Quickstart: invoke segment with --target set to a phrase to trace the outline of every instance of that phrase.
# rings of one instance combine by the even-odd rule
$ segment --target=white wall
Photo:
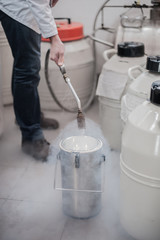
[[[92,33],[93,25],[94,20],[97,13],[97,12],[100,8],[106,1],[107,0],[59,0],[57,4],[53,9],[54,16],[57,17],[69,17],[73,20],[71,21],[76,21],[81,22],[84,26],[84,32],[86,35]],[[118,21],[120,13],[126,11],[126,9],[122,9],[118,8],[117,9],[109,8],[105,10],[105,17],[107,25],[111,26],[115,24]],[[125,5],[134,3],[134,0],[109,0],[108,5]],[[143,4],[150,4],[152,0],[141,0],[140,3]]]
[[[84,28],[84,35],[88,35],[93,33],[93,26],[96,15],[101,6],[107,1],[105,0],[59,0],[55,7],[54,6],[53,11],[54,17],[69,17],[74,22],[79,22],[83,24]],[[116,28],[119,22],[120,17],[119,19],[120,14],[127,11],[127,9],[121,8],[105,8],[104,13],[104,22],[106,27],[111,27]],[[105,49],[110,48],[98,43],[96,43],[97,68],[97,72],[100,72],[104,61],[102,54]],[[112,42],[114,42],[114,40],[115,34],[111,34],[106,32],[97,32],[96,35],[98,38]],[[125,5],[129,4],[130,5],[134,3],[134,0],[110,0],[107,5]],[[142,4],[146,4],[151,5],[151,0],[141,0],[140,3]],[[99,14],[96,27],[100,27],[101,20],[101,16]],[[144,13],[148,16],[149,10],[144,9]],[[137,13],[140,13],[140,10],[135,9]]]

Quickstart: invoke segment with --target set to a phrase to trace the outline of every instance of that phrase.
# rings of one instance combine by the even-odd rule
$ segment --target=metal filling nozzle
[[[81,104],[80,100],[71,83],[69,77],[68,78],[66,71],[64,63],[63,65],[59,66],[61,72],[65,81],[69,86],[76,100],[78,107],[78,112],[77,117],[78,127],[81,128],[85,128],[85,118],[82,112]]]

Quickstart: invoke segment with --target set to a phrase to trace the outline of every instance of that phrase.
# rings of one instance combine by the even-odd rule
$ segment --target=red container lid
[[[81,23],[75,22],[71,22],[69,18],[68,21],[56,21],[57,28],[59,36],[62,42],[66,42],[71,41],[82,39],[84,37],[83,32],[83,25]],[[48,42],[51,40],[47,39],[46,39],[42,37],[42,41],[46,41]]]

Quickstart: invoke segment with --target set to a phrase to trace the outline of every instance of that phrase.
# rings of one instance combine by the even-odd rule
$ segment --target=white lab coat
[[[38,33],[42,34],[44,38],[47,38],[53,36],[57,34],[57,29],[52,12],[51,8],[49,5],[49,0],[0,0],[0,10],[1,10],[9,16],[14,19],[30,28]]]

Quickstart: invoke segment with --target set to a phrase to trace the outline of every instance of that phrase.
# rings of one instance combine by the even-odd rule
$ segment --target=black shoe
[[[41,112],[41,117],[40,126],[44,129],[57,129],[59,126],[59,124],[57,120],[48,118],[45,118],[44,114]]]
[[[23,152],[30,155],[36,159],[39,160],[43,161],[47,161],[47,158],[49,154],[49,147],[50,143],[49,143],[44,139],[39,139],[41,140],[29,141],[22,141],[22,148]]]
[[[40,124],[41,128],[46,129],[52,129],[57,130],[55,129],[59,128],[59,124],[57,120],[54,119],[46,118],[42,112],[41,113],[40,120]],[[17,126],[17,122],[15,118],[15,123]]]

